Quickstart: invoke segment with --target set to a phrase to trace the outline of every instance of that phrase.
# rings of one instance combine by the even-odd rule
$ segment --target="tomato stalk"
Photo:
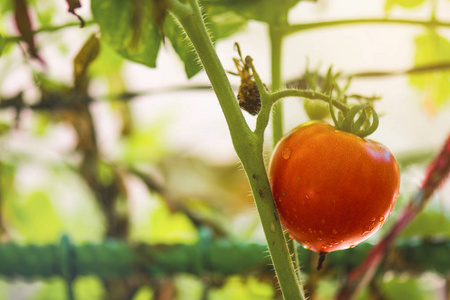
[[[376,112],[373,107],[367,104],[358,105],[350,108],[345,113],[339,112],[338,116],[336,117],[333,107],[330,97],[329,104],[330,114],[337,129],[343,131],[356,135],[363,138],[373,133],[378,128],[379,122],[378,116]],[[370,114],[372,117],[372,123],[369,123],[369,118]],[[359,116],[355,121],[355,119],[359,112]]]
[[[330,99],[330,96],[319,92],[291,89],[282,90],[275,93],[267,92],[261,79],[254,66],[251,58],[247,56],[245,60],[252,70],[252,74],[261,96],[261,110],[258,115],[255,129],[255,133],[259,138],[263,138],[264,131],[268,124],[272,107],[278,100],[289,97],[298,97],[327,102],[331,102],[334,107],[338,108],[341,112],[346,113],[349,111],[349,107],[345,104],[336,99]]]
[[[330,96],[320,92],[305,90],[289,89],[285,89],[287,90],[282,90],[278,92],[272,93],[270,96],[272,104],[281,99],[289,97],[297,97],[306,98],[311,100],[315,100],[328,102],[331,101],[332,105],[344,113],[348,111],[349,107],[345,104],[336,99],[331,98],[330,101]]]
[[[303,90],[289,89],[273,93],[268,93],[266,97],[268,98],[266,106],[272,105],[279,100],[288,97],[297,97],[328,102],[330,106],[330,114],[337,129],[351,133],[361,137],[366,137],[375,131],[379,124],[378,115],[370,104],[364,104],[350,107],[346,104],[336,99],[331,98],[331,96],[319,92]],[[266,116],[264,114],[260,123],[257,122],[256,131],[259,132],[264,130],[264,128],[259,128],[266,126],[265,120]],[[337,118],[333,107],[340,109]],[[370,114],[372,117],[372,123],[369,124],[365,121],[368,121]],[[254,66],[252,72],[255,74]],[[254,75],[256,83],[256,76]]]
[[[192,43],[209,78],[224,113],[230,132],[234,148],[243,165],[249,180],[265,234],[275,271],[277,275],[281,290],[285,299],[305,299],[303,290],[296,274],[285,239],[273,198],[263,158],[263,134],[258,134],[251,131],[240,110],[234,94],[225,72],[212,43],[205,26],[199,5],[196,0],[188,0],[186,4],[176,0],[169,0],[169,10],[181,24]],[[264,128],[260,127],[263,133]]]

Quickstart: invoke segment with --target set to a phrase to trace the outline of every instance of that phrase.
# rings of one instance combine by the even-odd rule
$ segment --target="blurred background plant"
[[[220,107],[191,47],[170,14],[165,19],[154,12],[164,10],[165,1],[154,1],[153,11],[140,0],[125,2],[83,1],[0,0],[0,247],[10,245],[59,245],[62,237],[67,236],[75,248],[86,244],[99,245],[110,239],[120,241],[144,258],[140,246],[198,245],[205,227],[211,240],[221,239],[243,243],[229,250],[239,254],[246,242],[265,244],[245,174],[239,166]],[[448,1],[423,0],[405,1],[395,0],[339,3],[332,1],[284,1],[281,9],[288,13],[282,28],[284,36],[280,78],[286,86],[329,93],[331,83],[337,96],[373,98],[382,117],[379,130],[372,137],[392,149],[402,168],[401,194],[396,209],[381,231],[352,255],[335,254],[336,261],[319,273],[308,266],[316,264],[317,257],[300,249],[304,280],[310,299],[330,299],[337,293],[348,270],[362,261],[369,248],[388,232],[424,178],[427,165],[439,151],[450,131],[450,26]],[[450,294],[449,261],[444,257],[450,241],[450,186],[443,184],[427,206],[400,235],[375,277],[359,295],[359,299],[448,299]],[[127,279],[83,274],[71,282],[75,299],[272,299],[281,297],[262,247],[247,255],[261,257],[260,266],[233,272],[210,271],[200,274],[178,271],[145,272],[139,266]],[[237,1],[206,0],[201,2],[205,7],[208,25],[225,68],[234,71],[234,42],[238,41],[245,53],[251,54],[264,82],[271,82],[271,50],[266,25],[278,23],[273,13],[264,13],[268,1]],[[0,299],[67,299],[66,279],[59,276],[47,277],[36,271],[33,276],[0,276]],[[303,109],[311,105],[293,98],[283,102],[285,132],[312,116]],[[418,260],[400,251],[402,243],[411,246]],[[240,78],[229,75],[237,94]],[[255,119],[246,114],[247,121],[254,127]],[[437,259],[426,264],[431,252]],[[41,253],[29,248],[26,254]]]

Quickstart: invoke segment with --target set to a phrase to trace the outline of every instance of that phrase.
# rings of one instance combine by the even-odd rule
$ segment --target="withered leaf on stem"
[[[38,54],[38,53],[34,38],[34,33],[32,27],[31,20],[29,14],[27,5],[26,0],[14,0],[14,14],[15,22],[16,26],[22,37],[22,39],[27,45],[28,52],[32,58],[39,60],[43,64],[45,64],[41,57]]]
[[[161,36],[164,37],[164,32],[163,30],[165,18],[166,18],[168,10],[168,0],[153,0],[153,8],[152,6],[153,19],[158,29]],[[164,38],[163,41],[164,43]]]
[[[252,115],[257,115],[261,109],[261,104],[260,93],[256,84],[254,81],[250,79],[246,81],[242,80],[237,97],[239,101],[239,106],[246,111]]]
[[[74,87],[75,91],[83,93],[87,93],[87,84],[88,78],[87,73],[89,65],[95,60],[99,53],[100,47],[100,43],[98,38],[94,33],[85,43],[74,59]]]
[[[238,74],[241,78],[241,82],[238,93],[237,97],[239,102],[239,106],[244,110],[253,115],[257,115],[261,109],[261,96],[255,81],[254,82],[253,76],[250,72],[250,67],[247,63],[242,57],[241,51],[238,43],[235,43],[235,47],[239,55],[239,58],[233,58]],[[249,56],[247,58],[251,59]]]
[[[80,23],[80,27],[83,28],[85,25],[85,23],[82,17],[75,12],[75,9],[81,8],[81,4],[79,0],[66,0],[69,6],[68,12],[74,15],[79,19]]]
[[[144,5],[143,0],[132,0],[131,2],[132,8],[131,25],[133,31],[133,35],[131,41],[131,45],[129,45],[133,48],[136,48],[138,46],[140,37],[141,36],[143,16],[145,9]]]

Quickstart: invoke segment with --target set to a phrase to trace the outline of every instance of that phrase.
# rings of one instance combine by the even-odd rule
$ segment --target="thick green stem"
[[[279,91],[282,87],[282,48],[284,35],[282,30],[278,25],[269,24],[269,34],[271,50],[271,93]],[[283,136],[284,135],[283,116],[283,103],[280,101],[274,103],[272,113],[273,137],[273,145],[274,147]],[[298,280],[300,281],[300,269],[298,257],[294,240],[290,238],[287,232],[285,234],[285,238],[287,242],[288,250],[291,256],[292,262],[294,267],[297,271]]]
[[[249,180],[265,234],[272,260],[279,282],[281,290],[285,299],[304,299],[304,295],[294,270],[272,195],[263,157],[263,140],[250,130],[239,108],[230,84],[211,41],[207,33],[200,9],[196,0],[189,0],[187,5],[174,0],[170,0],[170,10],[179,21],[190,39],[199,57],[215,91],[229,127],[233,145],[243,165]]]
[[[269,25],[269,32],[271,51],[271,78],[272,82],[271,87],[271,92],[275,92],[280,90],[282,85],[281,67],[282,63],[282,45],[283,37],[282,33],[279,28],[275,26]],[[275,146],[278,141],[282,138],[283,134],[283,119],[282,102],[279,102],[274,105],[272,112],[273,138],[273,145]]]
[[[292,253],[288,247],[278,215],[271,191],[268,178],[265,169],[263,155],[256,157],[259,162],[247,167],[244,163],[244,167],[248,175],[252,177],[251,184],[254,197],[257,204],[258,212],[262,222],[269,250],[279,283],[284,299],[305,299],[304,292],[299,280],[299,276],[291,258]]]

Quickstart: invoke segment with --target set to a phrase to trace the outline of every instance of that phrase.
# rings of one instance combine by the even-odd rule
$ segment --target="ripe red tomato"
[[[400,179],[398,164],[390,151],[383,145],[377,142],[361,138],[353,134],[337,130],[331,125],[324,123],[307,123],[294,129],[279,141],[272,156],[269,167],[269,176],[272,190],[282,224],[289,234],[306,248],[322,253],[351,248],[369,237],[382,226],[391,212],[398,196]]]

